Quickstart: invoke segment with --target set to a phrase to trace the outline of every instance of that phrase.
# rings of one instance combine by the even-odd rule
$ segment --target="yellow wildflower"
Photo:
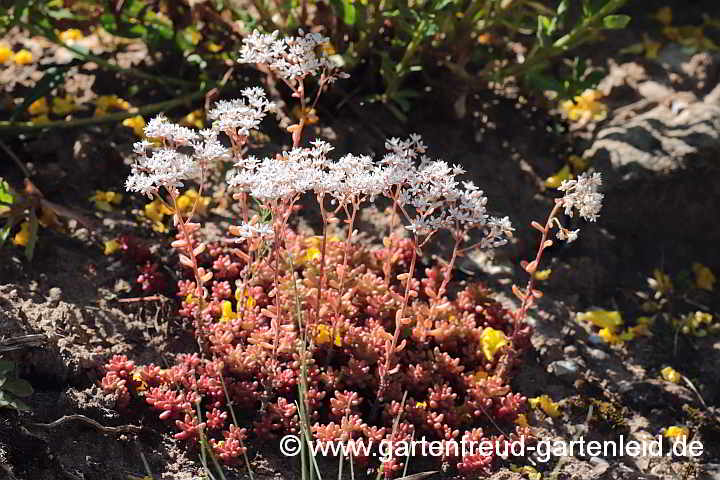
[[[41,97],[30,104],[28,108],[28,113],[34,116],[41,115],[45,115],[49,113],[50,109],[49,109],[47,101],[45,97]]]
[[[687,427],[679,426],[672,426],[667,428],[664,434],[665,437],[668,438],[689,437],[689,430]]]
[[[425,402],[417,402],[416,404],[416,408],[427,408],[427,403]]]
[[[589,322],[598,327],[614,329],[623,325],[623,321],[619,312],[618,311],[596,310],[579,313],[577,315],[578,320]]]
[[[671,7],[666,6],[657,10],[653,16],[657,21],[666,26],[669,26],[672,22],[673,15]]]
[[[514,422],[517,425],[521,427],[529,427],[529,425],[526,414],[518,414]]]
[[[73,97],[68,94],[65,98],[61,97],[54,97],[52,100],[52,114],[63,116],[73,112],[77,108]]]
[[[19,65],[27,65],[33,61],[33,55],[29,50],[25,49],[21,49],[21,50],[14,54],[12,58],[15,63]]]
[[[539,408],[549,416],[553,418],[557,417],[561,414],[559,405],[555,402],[546,394],[541,396],[529,399],[530,406],[533,408]]]
[[[222,316],[219,321],[222,322],[228,322],[233,320],[237,318],[237,314],[232,309],[232,303],[229,301],[223,301],[222,306]]]
[[[714,285],[716,281],[716,278],[711,269],[699,263],[696,262],[692,264],[692,269],[695,275],[695,283],[698,288],[710,291],[714,290]]]
[[[195,213],[202,215],[206,212],[211,200],[210,197],[201,197],[196,189],[192,188],[182,194],[177,200],[177,206],[181,213],[185,214],[190,212],[197,201],[197,206],[195,206]]]
[[[217,53],[223,50],[223,46],[219,44],[212,42],[208,42],[205,46],[208,51],[212,53]]]
[[[519,467],[515,465],[511,465],[510,470],[515,473],[519,473],[525,476],[530,480],[541,480],[543,475],[534,468],[535,467],[529,466],[525,466]]]
[[[84,38],[82,31],[78,29],[70,29],[60,32],[58,36],[60,40],[66,43],[72,43],[76,41]]]
[[[573,100],[569,100],[563,101],[560,105],[562,112],[569,120],[574,122],[591,120],[600,121],[606,118],[607,114],[607,106],[598,101],[602,96],[601,91],[588,89],[584,91],[581,95],[575,96]]]
[[[30,237],[30,225],[28,221],[21,223],[20,229],[15,235],[13,239],[13,243],[18,246],[25,246],[29,243]]]
[[[667,381],[678,384],[681,383],[683,376],[677,371],[669,366],[662,369],[661,372],[662,378]]]
[[[121,203],[123,198],[122,194],[110,191],[104,191],[96,190],[95,194],[90,197],[89,200],[95,203],[96,209],[109,212],[113,210],[112,205],[117,205]]]
[[[490,327],[486,327],[483,331],[480,338],[481,342],[482,350],[487,360],[491,361],[497,351],[508,343],[507,337],[502,331],[494,329]]]
[[[613,344],[619,344],[631,340],[635,338],[636,334],[632,329],[627,330],[623,332],[619,333],[612,327],[606,327],[608,328],[603,328],[597,333],[602,339],[608,343]]]
[[[4,64],[12,58],[13,54],[12,50],[5,44],[0,44],[0,64]]]
[[[235,300],[236,298],[239,312],[242,302],[243,298],[248,298],[245,302],[245,309],[252,309],[256,304],[254,297],[250,296],[247,289],[243,292],[238,288],[235,293]]]
[[[115,95],[106,95],[104,96],[100,96],[95,100],[96,108],[94,115],[97,116],[102,116],[107,114],[111,110],[128,110],[132,107],[127,101]]]
[[[545,270],[536,271],[534,274],[534,278],[539,281],[543,281],[547,280],[550,276],[552,272],[552,269],[543,269]]]
[[[141,137],[143,136],[144,130],[146,124],[144,118],[139,115],[132,117],[124,119],[121,125],[131,128],[136,136]]]
[[[326,344],[331,342],[332,335],[331,329],[328,325],[320,324],[316,326],[316,331],[314,339],[316,344],[321,345]],[[334,343],[337,347],[342,346],[342,338],[338,332],[335,336]]]
[[[144,213],[147,218],[155,222],[162,222],[165,215],[173,214],[157,197],[154,200],[146,204],[144,208]]]
[[[140,371],[135,370],[132,375],[132,379],[138,384],[136,388],[138,391],[142,391],[146,390],[147,386],[147,384],[142,378]]]
[[[189,127],[193,127],[199,129],[204,129],[204,119],[205,117],[203,109],[197,109],[185,115],[180,122],[181,124]]]
[[[111,255],[118,251],[119,250],[121,246],[119,242],[115,239],[113,239],[104,242],[104,255]]]
[[[304,259],[305,262],[310,262],[316,259],[322,258],[321,257],[322,253],[320,249],[314,247],[310,247],[306,252]]]
[[[568,165],[566,165],[553,175],[549,177],[545,180],[545,186],[549,188],[556,188],[560,186],[564,180],[569,180],[573,178]]]

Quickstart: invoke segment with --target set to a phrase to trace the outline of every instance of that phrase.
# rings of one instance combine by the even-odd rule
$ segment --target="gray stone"
[[[604,351],[599,349],[591,348],[587,350],[587,354],[592,358],[599,361],[603,361],[607,360],[608,356],[608,354]]]
[[[574,377],[577,375],[579,368],[578,364],[574,361],[570,360],[560,360],[551,363],[548,367],[549,371],[554,374],[561,377]]]

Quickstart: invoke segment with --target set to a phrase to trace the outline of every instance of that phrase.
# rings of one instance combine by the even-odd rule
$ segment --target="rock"
[[[62,298],[62,289],[58,287],[51,287],[48,293],[48,300],[51,304],[57,305]]]
[[[593,478],[597,478],[605,473],[608,469],[610,465],[607,461],[599,457],[591,457],[589,461],[593,466],[592,472]]]
[[[560,360],[551,363],[548,367],[549,371],[560,377],[573,377],[573,378],[577,375],[579,368],[578,364],[574,361],[570,360]]]
[[[592,358],[598,361],[603,361],[607,360],[608,356],[608,354],[602,350],[593,348],[589,348],[586,353]]]

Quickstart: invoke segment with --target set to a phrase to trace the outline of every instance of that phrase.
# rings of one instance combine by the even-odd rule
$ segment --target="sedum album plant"
[[[532,433],[525,420],[526,398],[510,390],[510,371],[529,344],[530,327],[524,323],[525,314],[539,294],[532,278],[555,229],[560,240],[573,241],[579,232],[563,228],[558,215],[576,212],[590,221],[596,220],[602,199],[599,174],[583,175],[560,186],[563,193],[544,225],[533,224],[543,234],[536,258],[524,267],[532,276],[526,289],[515,289],[523,304],[514,312],[501,305],[483,284],[467,284],[451,297],[448,292],[456,259],[474,248],[491,249],[505,244],[514,231],[509,219],[489,215],[485,194],[471,182],[461,180],[462,168],[429,158],[420,136],[388,140],[382,158],[349,154],[333,160],[331,144],[319,139],[303,143],[303,121],[289,127],[293,148],[262,159],[247,154],[247,137],[275,107],[260,88],[247,88],[239,100],[218,102],[209,114],[214,126],[198,132],[169,123],[163,116],[149,122],[144,133],[155,142],[139,142],[127,189],[160,200],[173,215],[178,238],[173,242],[185,274],[177,286],[183,302],[179,313],[193,322],[199,351],[178,356],[173,367],[139,366],[122,355],[111,358],[101,385],[116,394],[120,409],[141,401],[148,404],[176,428],[175,438],[193,441],[225,463],[247,460],[245,439],[269,440],[288,433],[300,435],[307,441],[381,442],[424,438],[446,442],[488,440],[501,444]],[[246,61],[259,64],[283,79],[303,108],[311,106],[341,72],[329,61],[322,46],[329,40],[313,33],[289,39],[256,33],[246,39],[240,56]],[[236,164],[227,180],[240,207],[241,221],[229,229],[232,241],[203,243],[199,224],[192,221],[193,210],[183,214],[176,202],[187,182],[198,182],[200,193],[212,162],[230,159]],[[392,202],[390,233],[379,246],[360,244],[355,223],[363,207],[381,196]],[[301,195],[314,195],[323,219],[323,230],[319,236],[301,236],[288,226]],[[465,456],[451,449],[439,461],[462,474],[474,477],[492,470],[496,457],[475,452]],[[448,232],[454,243],[448,261],[421,267],[421,251],[441,232]],[[402,473],[404,457],[394,456],[381,464],[379,471],[390,477]],[[317,78],[316,91],[307,100],[309,79]],[[371,456],[351,459],[357,464],[370,464]],[[343,239],[332,234],[338,223],[345,232]],[[228,149],[218,140],[222,134],[231,139]],[[396,233],[402,224],[406,235]]]

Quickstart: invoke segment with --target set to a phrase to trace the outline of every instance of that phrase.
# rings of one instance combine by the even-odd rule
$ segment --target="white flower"
[[[602,184],[601,174],[597,173],[592,174],[584,173],[579,176],[577,180],[567,180],[563,181],[558,190],[564,191],[565,195],[560,200],[566,215],[573,217],[573,208],[577,209],[581,217],[589,221],[596,221],[599,212],[602,206],[602,201],[605,196],[597,191]]]
[[[274,233],[272,227],[268,224],[251,224],[245,222],[237,226],[232,226],[230,229],[232,234],[238,236],[242,237],[242,239],[257,238],[269,239],[273,237]]]
[[[144,129],[145,136],[149,138],[155,138],[165,140],[166,142],[173,143],[177,145],[185,145],[193,141],[198,139],[198,134],[190,128],[185,127],[169,122],[165,116],[161,114],[155,117],[148,122]]]
[[[558,231],[556,236],[559,240],[563,240],[569,243],[573,242],[573,241],[577,240],[578,236],[580,230],[569,230],[561,227]]]
[[[149,196],[158,191],[161,187],[172,188],[182,186],[184,181],[197,175],[197,167],[195,161],[187,155],[168,148],[163,148],[153,152],[149,155],[140,155],[131,168],[131,174],[126,181],[126,190],[145,194]]]
[[[336,71],[335,66],[326,55],[324,47],[329,43],[329,39],[317,33],[305,33],[301,31],[299,37],[292,37],[278,38],[280,32],[276,31],[270,34],[263,34],[256,30],[248,37],[244,39],[240,54],[240,63],[254,63],[266,65],[280,76],[292,84],[309,75],[324,74],[327,81],[333,81],[337,78],[346,76]]]
[[[228,101],[224,100],[218,101],[208,113],[208,118],[215,121],[213,124],[213,129],[226,132],[230,131],[242,136],[249,136],[250,130],[257,129],[260,123],[267,113],[275,109],[275,104],[267,99],[265,92],[259,86],[242,90],[243,99],[236,99]]]

